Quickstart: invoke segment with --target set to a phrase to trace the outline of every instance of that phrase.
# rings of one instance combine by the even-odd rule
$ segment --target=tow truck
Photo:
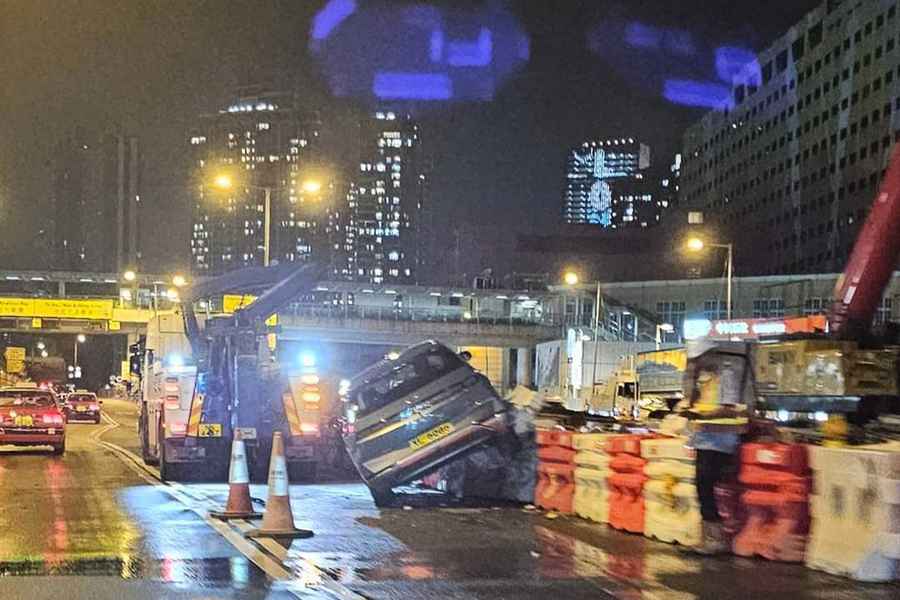
[[[180,311],[151,321],[145,343],[135,349],[141,358],[140,373],[141,404],[140,433],[144,461],[158,464],[163,480],[177,480],[191,477],[219,480],[225,478],[233,435],[239,429],[246,444],[251,478],[265,480],[274,430],[283,432],[289,472],[292,478],[315,478],[321,447],[321,394],[314,366],[301,365],[295,369],[279,363],[267,342],[277,331],[271,320],[278,310],[315,286],[320,270],[312,265],[286,265],[243,269],[195,284],[183,292]],[[230,314],[196,314],[195,305],[226,294],[249,295],[263,292]]]

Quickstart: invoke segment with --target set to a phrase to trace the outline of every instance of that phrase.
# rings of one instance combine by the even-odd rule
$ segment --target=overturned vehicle
[[[345,384],[341,391],[348,425],[345,441],[349,455],[379,506],[390,505],[394,499],[394,488],[419,480],[443,467],[480,452],[504,448],[503,457],[509,457],[517,445],[513,424],[512,405],[499,397],[487,378],[468,365],[466,352],[459,354],[436,341],[426,341],[410,347],[395,358],[388,358],[373,365]]]

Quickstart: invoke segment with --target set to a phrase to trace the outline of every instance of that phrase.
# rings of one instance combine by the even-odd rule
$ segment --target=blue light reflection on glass
[[[668,101],[687,106],[727,110],[734,106],[733,91],[734,86],[759,87],[761,76],[759,65],[753,50],[736,43],[716,45],[696,36],[690,31],[659,26],[650,23],[610,17],[588,30],[586,42],[589,50],[600,57],[632,86],[644,89],[649,93],[660,94]]]
[[[413,110],[417,102],[491,100],[502,83],[525,65],[530,58],[530,40],[518,20],[504,8],[491,4],[478,8],[460,8],[422,4],[395,6],[384,4],[349,3],[345,0],[331,0],[315,17],[311,33],[310,48],[316,57],[333,95],[381,101],[396,101]]]
[[[629,46],[637,48],[644,48],[659,49],[662,39],[662,31],[654,27],[637,22],[631,22],[626,25],[625,34],[625,41]]]
[[[663,97],[671,102],[689,106],[710,108],[720,110],[730,109],[733,103],[730,87],[714,82],[690,80],[668,79],[663,82]]]
[[[327,38],[343,21],[354,13],[357,8],[357,4],[355,0],[329,0],[325,7],[316,14],[313,20],[311,36],[314,41],[321,41]]]
[[[715,49],[715,62],[716,74],[721,81],[732,82],[737,78],[748,78],[747,84],[757,85],[759,68],[755,53],[743,48],[727,46],[723,46]]]
[[[385,100],[400,99],[439,100],[450,100],[453,96],[453,87],[452,82],[448,76],[443,74],[389,72],[378,72],[375,76],[373,92],[377,97]]]

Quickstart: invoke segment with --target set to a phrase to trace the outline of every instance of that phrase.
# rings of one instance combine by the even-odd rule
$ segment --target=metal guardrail
[[[300,317],[342,319],[369,319],[383,321],[432,322],[526,326],[553,326],[559,325],[546,318],[508,315],[490,311],[483,311],[472,313],[456,307],[401,307],[350,305],[340,305],[332,306],[294,303],[282,310],[279,314]]]

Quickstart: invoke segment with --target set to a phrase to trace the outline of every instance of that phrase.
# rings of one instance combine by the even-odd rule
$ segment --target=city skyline
[[[243,88],[215,114],[200,116],[189,137],[194,152],[191,185],[193,208],[191,244],[192,270],[198,274],[213,275],[244,266],[262,265],[265,258],[266,225],[270,235],[269,260],[281,262],[305,262],[327,247],[326,233],[328,218],[321,201],[321,189],[309,190],[303,185],[306,178],[312,177],[313,166],[321,157],[316,155],[320,128],[314,114],[299,109],[294,95],[289,92],[274,92],[256,88]],[[267,195],[271,210],[267,218],[265,211]]]

